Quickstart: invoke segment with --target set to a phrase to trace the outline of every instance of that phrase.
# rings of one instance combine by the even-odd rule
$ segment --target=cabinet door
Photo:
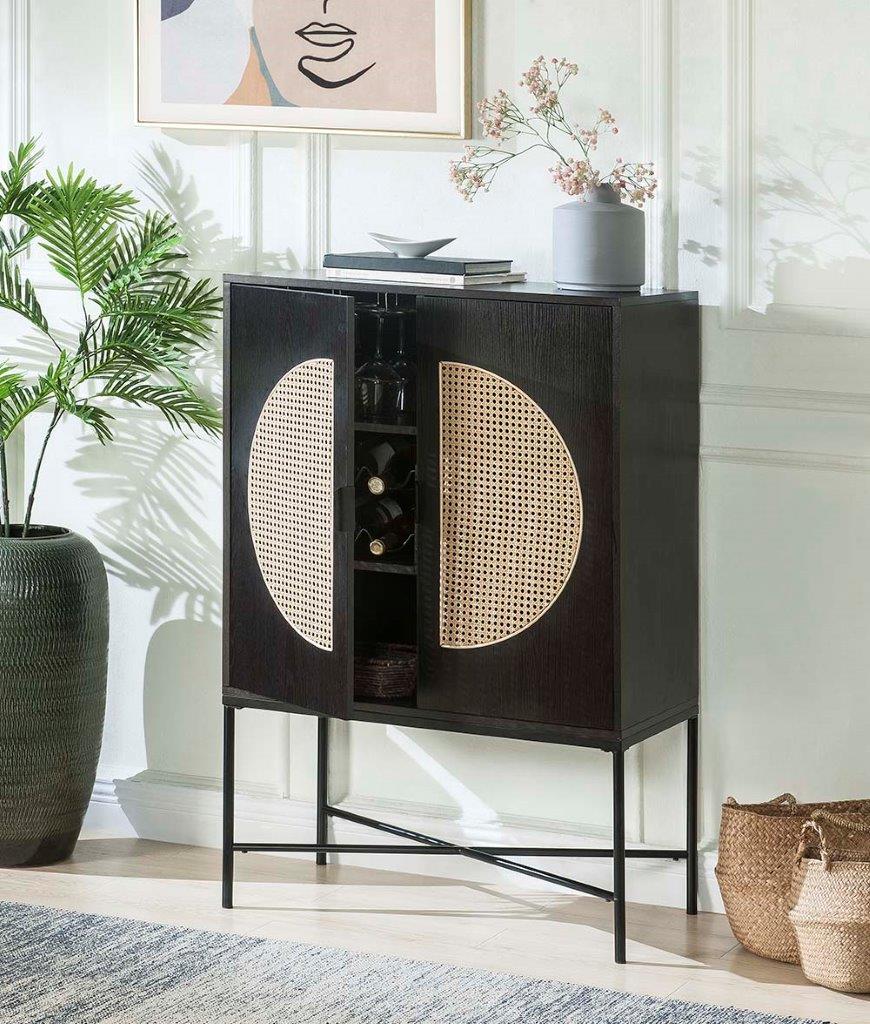
[[[418,541],[421,614],[419,707],[474,716],[609,729],[614,726],[613,567],[612,508],[613,501],[611,311],[606,307],[458,298],[421,298],[418,303],[420,378],[419,450],[421,485]]]
[[[350,444],[353,341],[353,300],[346,297],[236,284],[228,289],[225,366],[225,686],[329,715],[347,717],[350,705],[352,633],[351,540],[345,515],[352,473]]]

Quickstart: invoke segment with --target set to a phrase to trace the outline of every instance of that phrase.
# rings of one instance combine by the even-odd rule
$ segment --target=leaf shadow
[[[209,530],[209,517],[220,505],[221,481],[213,441],[189,438],[171,432],[163,420],[148,411],[124,411],[116,417],[116,439],[106,447],[94,439],[86,440],[68,461],[82,495],[98,509],[92,535],[104,554],[108,571],[128,587],[152,593],[151,624],[158,623],[179,610],[187,618],[219,625],[221,610],[221,549],[215,525]]]

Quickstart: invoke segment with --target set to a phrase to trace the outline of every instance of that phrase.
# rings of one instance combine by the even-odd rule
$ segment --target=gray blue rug
[[[521,978],[482,971],[275,941],[192,930],[0,901],[0,1022],[20,1024],[794,1024],[796,1019],[621,993],[595,988]]]

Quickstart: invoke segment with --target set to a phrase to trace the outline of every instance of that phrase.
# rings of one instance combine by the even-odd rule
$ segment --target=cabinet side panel
[[[698,307],[692,301],[624,308],[618,333],[619,457],[619,553],[620,687],[623,730],[627,730],[698,700],[698,530],[700,349]]]
[[[613,727],[612,418],[611,309],[550,303],[503,302],[462,297],[419,297],[418,306],[420,392],[418,464],[420,479],[418,550],[420,626],[420,669],[418,708],[464,715],[609,730]],[[448,639],[463,623],[442,621],[445,606],[439,588],[456,585],[455,575],[442,572],[441,499],[442,394],[439,385],[446,368],[473,367],[468,379],[497,375],[491,395],[506,425],[502,443],[516,446],[515,431],[525,422],[503,392],[516,389],[538,406],[561,438],[573,464],[582,497],[582,532],[574,566],[552,603],[526,627],[505,639],[468,647]],[[504,580],[487,579],[487,572],[498,573],[508,559],[493,556],[499,544],[476,544],[474,531],[487,525],[488,517],[473,514],[473,505],[504,489],[504,459],[493,453],[492,435],[478,457],[480,418],[467,411],[447,418],[468,427],[468,456],[454,450],[466,442],[461,430],[450,437],[451,457],[463,467],[463,496],[452,494],[448,514],[460,515],[467,504],[466,556],[478,550],[479,564],[460,581],[462,593],[447,605],[460,617],[464,601],[470,623],[479,619],[505,591]],[[517,493],[528,492],[530,512],[553,487],[553,479],[546,478],[544,444],[538,451],[533,438],[525,437],[516,450],[527,452],[527,461],[511,474]],[[497,542],[547,546],[549,538],[522,519],[522,500],[516,501],[516,521],[509,521]],[[460,391],[448,400],[464,400]],[[473,457],[483,460],[477,472]]]

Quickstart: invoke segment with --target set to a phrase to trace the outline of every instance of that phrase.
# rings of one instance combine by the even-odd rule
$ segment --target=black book
[[[472,276],[478,274],[496,274],[510,272],[512,260],[488,260],[430,256],[421,258],[405,257],[398,257],[390,253],[370,252],[335,254],[331,253],[324,256],[323,265],[326,268],[378,271],[386,273],[413,273]]]

